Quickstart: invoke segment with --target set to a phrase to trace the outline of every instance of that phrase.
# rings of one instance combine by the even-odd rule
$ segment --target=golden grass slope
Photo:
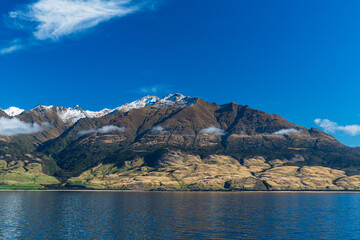
[[[281,165],[281,160],[273,162],[277,164],[272,165],[266,162],[265,158],[261,157],[256,157],[247,159],[241,164],[235,159],[229,156],[221,155],[212,155],[203,159],[197,155],[186,154],[179,151],[173,151],[160,161],[157,166],[152,168],[145,165],[143,158],[137,158],[131,161],[126,161],[124,165],[120,167],[113,164],[101,164],[87,171],[83,172],[80,176],[71,178],[69,182],[73,184],[79,184],[87,186],[90,188],[105,189],[150,190],[360,190],[360,176],[347,176],[344,171],[318,166],[306,166],[302,167],[294,166],[285,166]]]

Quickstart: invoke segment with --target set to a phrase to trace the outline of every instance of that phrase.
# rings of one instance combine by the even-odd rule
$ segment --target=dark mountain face
[[[138,157],[146,157],[161,149],[170,149],[208,156],[212,154],[219,154],[232,156],[242,162],[245,158],[257,156],[264,156],[267,161],[272,161],[277,159],[286,160],[288,165],[314,165],[327,166],[354,172],[359,171],[360,161],[360,151],[344,146],[331,136],[317,129],[307,129],[287,121],[279,115],[273,115],[234,103],[219,105],[198,99],[194,105],[186,106],[153,107],[149,106],[124,112],[118,112],[99,118],[88,119],[90,118],[81,119],[56,139],[46,142],[37,150],[53,157],[59,166],[69,176],[77,175],[84,171],[101,163],[113,163],[121,165],[125,161]],[[125,131],[115,131],[107,132],[95,131],[105,126],[117,126],[125,129]],[[81,134],[85,130],[91,130],[85,134]]]
[[[17,116],[20,120],[27,122],[36,123],[43,125],[43,131],[35,135],[37,139],[40,143],[45,142],[48,140],[55,138],[62,134],[65,130],[74,124],[70,121],[64,122],[60,117],[58,111],[64,109],[62,106],[57,108],[52,106],[50,107],[45,107],[40,105],[35,108],[29,111],[24,111],[21,115]]]
[[[189,163],[193,161],[195,165],[199,164],[196,156],[202,159],[202,164],[209,164],[214,161],[223,164],[228,161],[227,171],[231,171],[230,165],[238,166],[243,165],[250,169],[255,167],[249,164],[249,159],[255,159],[255,166],[287,166],[291,167],[314,166],[321,166],[344,170],[348,174],[353,175],[360,172],[360,150],[344,146],[333,137],[315,128],[309,129],[297,125],[286,120],[280,116],[267,113],[234,103],[219,105],[196,98],[192,99],[187,98],[185,102],[166,103],[149,104],[131,109],[129,105],[117,111],[98,117],[84,117],[74,123],[67,121],[60,117],[59,113],[68,111],[64,108],[46,107],[40,106],[30,111],[26,111],[16,117],[25,122],[42,124],[44,130],[35,134],[21,135],[10,137],[0,137],[0,160],[21,162],[30,154],[41,163],[43,171],[64,181],[72,177],[78,176],[90,169],[101,166],[115,166],[121,168],[128,166],[138,166],[141,173],[144,168],[158,169],[160,176],[162,167],[169,168],[175,164],[179,165],[188,155],[192,159]],[[263,180],[256,179],[228,180],[229,184],[250,182],[264,189]],[[101,173],[107,175],[116,170],[109,170]],[[222,161],[214,160],[215,155],[221,157]],[[1,110],[0,116],[9,117]],[[221,172],[221,166],[214,172]]]
[[[0,109],[0,117],[8,117],[8,116],[4,111]]]

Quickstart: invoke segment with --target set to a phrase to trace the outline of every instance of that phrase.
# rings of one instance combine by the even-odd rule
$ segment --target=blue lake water
[[[246,193],[196,192],[115,192],[42,191],[0,191],[0,239],[7,239],[360,239],[360,194],[354,193]]]

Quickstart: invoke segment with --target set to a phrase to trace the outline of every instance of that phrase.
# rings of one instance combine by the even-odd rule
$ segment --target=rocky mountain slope
[[[360,186],[360,151],[343,145],[333,137],[315,128],[308,129],[290,122],[278,115],[274,115],[233,103],[221,105],[207,102],[199,98],[185,97],[179,93],[161,98],[149,96],[114,109],[105,109],[98,112],[84,111],[78,106],[71,108],[40,105],[30,111],[10,110],[0,111],[0,117],[11,119],[14,115],[23,122],[41,126],[42,130],[36,133],[11,136],[0,136],[0,161],[4,160],[1,175],[13,173],[12,165],[16,164],[25,169],[18,174],[28,173],[26,165],[36,164],[38,172],[49,177],[48,182],[35,183],[41,185],[60,183],[103,189],[176,190],[358,190]],[[21,181],[11,181],[0,178],[2,185],[21,184]],[[5,112],[14,113],[10,115]]]

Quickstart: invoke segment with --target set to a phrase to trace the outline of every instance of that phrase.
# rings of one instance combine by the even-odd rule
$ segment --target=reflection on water
[[[342,238],[351,239],[360,239],[360,194],[333,193],[224,193],[146,192],[40,192],[12,191],[0,193],[0,239],[7,239],[238,239],[338,239]]]

